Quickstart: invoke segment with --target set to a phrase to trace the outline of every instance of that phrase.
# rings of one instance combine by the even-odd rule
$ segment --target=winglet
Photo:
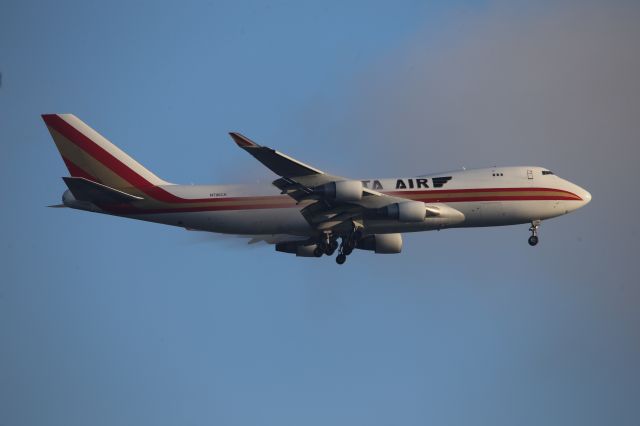
[[[261,146],[257,144],[248,138],[239,133],[235,132],[230,132],[229,134],[237,145],[242,148],[256,148]]]

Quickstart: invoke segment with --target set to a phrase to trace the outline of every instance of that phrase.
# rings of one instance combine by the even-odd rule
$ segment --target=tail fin
[[[42,117],[72,177],[78,177],[88,179],[116,189],[136,188],[140,189],[169,184],[158,177],[72,114],[46,114]]]

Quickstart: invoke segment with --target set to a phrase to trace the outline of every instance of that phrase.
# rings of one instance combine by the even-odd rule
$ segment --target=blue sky
[[[0,425],[220,424],[225,425],[426,424],[637,425],[640,420],[639,243],[635,214],[640,206],[636,185],[640,107],[639,7],[632,2],[356,2],[6,2],[0,13],[0,184],[3,192],[0,300]],[[406,236],[402,256],[380,256],[358,252],[341,268],[331,259],[299,259],[233,238],[202,237],[181,229],[43,206],[59,202],[66,170],[38,115],[48,112],[73,112],[164,179],[179,183],[268,182],[273,176],[233,144],[226,134],[233,129],[327,171],[357,177],[409,175],[463,167],[540,164],[592,191],[594,199],[584,210],[543,224],[539,247],[527,246],[527,226],[435,232]]]

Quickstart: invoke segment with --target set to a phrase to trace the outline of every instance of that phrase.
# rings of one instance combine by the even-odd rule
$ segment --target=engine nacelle
[[[415,201],[407,201],[405,202],[391,204],[380,209],[379,208],[379,213],[390,218],[403,222],[421,222],[425,220],[427,212],[426,206],[423,202]]]
[[[397,233],[392,234],[376,234],[367,236],[361,239],[357,243],[356,248],[360,249],[373,251],[378,254],[396,254],[401,252],[403,243],[401,234]]]
[[[358,201],[362,199],[363,185],[361,181],[337,181],[335,182],[331,182],[316,188],[315,190],[324,197],[340,202],[347,202]]]
[[[305,245],[300,242],[284,242],[282,243],[277,243],[275,247],[276,251],[294,254],[299,257],[315,257],[314,251],[317,246],[316,244],[309,244]]]

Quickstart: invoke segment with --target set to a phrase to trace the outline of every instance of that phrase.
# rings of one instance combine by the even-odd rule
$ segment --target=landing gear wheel
[[[337,255],[336,259],[336,263],[340,265],[344,264],[347,258],[347,257],[345,254],[341,253]]]
[[[333,240],[329,242],[324,249],[324,253],[329,256],[332,256],[338,248],[339,244],[338,244],[337,240]]]
[[[532,233],[528,240],[528,245],[533,246],[537,245],[539,240],[537,235],[538,231],[541,221],[539,220],[535,220],[531,222],[531,226],[528,230]]]
[[[322,247],[319,246],[315,248],[313,253],[315,257],[321,257],[323,255],[324,251],[322,248]]]
[[[340,246],[340,252],[346,256],[350,255],[355,247],[356,243],[353,239],[347,236],[343,236],[342,239],[342,243]]]

